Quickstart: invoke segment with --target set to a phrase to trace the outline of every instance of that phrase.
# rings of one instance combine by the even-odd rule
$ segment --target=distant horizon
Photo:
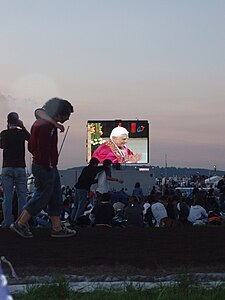
[[[163,166],[147,164],[141,164],[137,165],[133,164],[127,164],[122,166],[122,169],[125,169],[131,167],[136,167],[137,169],[146,166],[146,167],[155,168],[164,168],[171,169],[169,168],[184,169],[191,169],[204,170],[209,171],[213,173],[217,173],[224,172],[225,175],[225,170],[218,170],[206,168],[198,167],[185,167],[167,166],[168,167]],[[82,168],[88,165],[87,164],[87,163],[83,165],[72,166],[74,167],[69,167],[65,169],[58,169],[61,170],[66,170],[76,168]]]

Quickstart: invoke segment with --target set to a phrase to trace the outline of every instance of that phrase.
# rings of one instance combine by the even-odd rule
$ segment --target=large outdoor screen
[[[126,142],[126,148],[130,149],[134,155],[136,154],[140,155],[140,160],[131,163],[145,164],[150,162],[149,153],[149,124],[147,120],[87,120],[87,130],[86,153],[86,159],[88,163],[97,148],[104,144],[105,146],[110,140],[110,135],[113,129],[117,127],[117,126],[125,128],[129,132],[127,141]],[[118,149],[118,153],[122,151],[120,148],[115,145]],[[126,163],[131,162],[127,160],[121,163]]]

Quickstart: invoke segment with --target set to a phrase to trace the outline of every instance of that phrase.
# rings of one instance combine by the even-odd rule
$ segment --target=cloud
[[[0,100],[1,108],[0,121],[0,125],[6,124],[5,123],[5,117],[11,109],[12,106],[13,108],[16,102],[16,99],[14,97],[7,95],[5,95],[0,92]]]
[[[36,100],[32,98],[23,98],[15,97],[11,95],[7,95],[0,92],[0,102],[1,106],[0,121],[0,128],[1,130],[5,128],[6,124],[6,117],[8,113],[12,111],[16,111],[19,115],[22,120],[26,122],[29,127],[31,125],[33,120],[34,120],[34,110],[38,107],[40,106]]]

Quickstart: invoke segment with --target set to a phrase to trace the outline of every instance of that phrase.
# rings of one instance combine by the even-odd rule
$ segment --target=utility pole
[[[165,154],[165,179],[167,176],[167,154]]]

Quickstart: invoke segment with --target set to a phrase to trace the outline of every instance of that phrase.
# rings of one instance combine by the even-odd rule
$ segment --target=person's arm
[[[202,212],[201,213],[204,218],[208,218],[208,214],[204,208],[202,206]]]
[[[111,181],[115,181],[121,183],[121,184],[125,182],[124,181],[120,179],[108,176],[107,175],[107,180]]]
[[[17,126],[23,130],[25,134],[26,138],[27,142],[28,141],[30,137],[30,133],[29,132],[25,127],[22,121],[23,120],[18,120]]]
[[[49,122],[54,125],[54,126],[60,130],[60,132],[64,132],[64,130],[65,130],[63,125],[57,122],[47,114],[45,110],[41,108],[39,108],[35,110],[35,115],[38,119],[39,118],[43,119]]]
[[[0,148],[3,149],[4,149],[4,140],[3,133],[0,133]]]
[[[115,181],[121,183],[121,184],[125,182],[124,181],[120,179],[112,177],[111,174],[111,172],[106,171],[106,179],[110,181]]]

